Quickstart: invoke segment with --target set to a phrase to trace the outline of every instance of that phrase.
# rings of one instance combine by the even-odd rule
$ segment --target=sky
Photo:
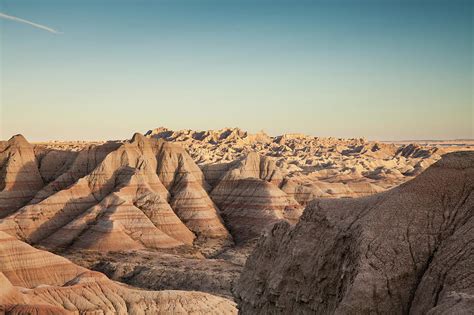
[[[263,130],[272,135],[295,132],[317,136],[362,137],[381,140],[474,138],[473,67],[474,26],[473,22],[474,0],[381,0],[377,1],[335,0],[320,1],[218,0],[131,1],[115,0],[0,0],[0,140],[21,132],[29,141],[128,139],[135,133],[162,126],[172,129],[210,129],[237,127],[253,132]]]

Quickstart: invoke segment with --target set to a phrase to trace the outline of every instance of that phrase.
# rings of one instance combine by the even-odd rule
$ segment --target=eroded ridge
[[[234,244],[234,239],[243,242],[257,238],[262,232],[281,219],[295,224],[302,212],[302,207],[296,200],[281,189],[283,178],[281,170],[272,159],[253,152],[230,163],[219,165],[215,168],[200,168],[180,145],[160,139],[149,138],[137,133],[129,141],[94,144],[75,150],[62,151],[51,147],[30,145],[22,136],[16,136],[3,144],[2,165],[6,165],[4,177],[5,181],[0,208],[0,230],[27,242],[59,252],[69,250],[123,251],[149,249],[167,249],[193,245],[207,255],[213,255]],[[18,202],[12,194],[20,194],[24,197]],[[24,173],[15,171],[27,167]],[[17,165],[13,169],[7,165]]]
[[[272,137],[262,132],[253,134],[238,128],[226,128],[218,130],[195,131],[191,130],[179,130],[175,131],[162,127],[147,131],[146,137],[160,139],[182,145],[198,165],[203,168],[210,183],[218,175],[220,170],[240,159],[244,159],[250,154],[255,153],[273,160],[280,170],[280,175],[283,180],[279,185],[282,190],[304,206],[314,198],[358,197],[373,194],[396,186],[414,177],[440,158],[447,148],[430,145],[420,145],[416,143],[386,143],[357,138],[352,139],[315,137],[302,134],[286,134]]]
[[[416,314],[469,313],[474,307],[474,159],[474,153],[461,152],[448,154],[413,180],[386,192],[359,199],[316,200],[307,207],[299,223],[294,228],[286,223],[276,224],[266,237],[261,238],[257,247],[248,260],[235,291],[240,310],[245,314],[266,313],[313,313],[334,314],[405,313]]]
[[[209,187],[205,181],[203,173],[181,147],[158,140],[148,139],[136,133],[132,140],[122,143],[108,143],[98,146],[92,146],[70,156],[59,154],[66,159],[72,159],[67,162],[58,158],[54,167],[54,161],[48,160],[49,154],[59,155],[57,152],[44,153],[37,158],[30,149],[32,164],[31,176],[38,175],[40,184],[36,185],[33,191],[27,190],[29,198],[24,199],[19,207],[9,207],[9,202],[4,203],[9,216],[0,221],[0,229],[30,243],[56,250],[70,248],[104,250],[126,250],[148,248],[170,248],[185,245],[192,245],[197,238],[204,245],[208,239],[218,240],[219,246],[224,246],[232,243],[232,238],[223,223],[217,208],[206,193]],[[2,194],[10,194],[12,190],[6,187]],[[12,164],[16,159],[9,158],[6,163]],[[24,146],[32,148],[25,140]],[[15,185],[19,186],[23,181],[17,181]],[[7,178],[14,176],[7,172]]]

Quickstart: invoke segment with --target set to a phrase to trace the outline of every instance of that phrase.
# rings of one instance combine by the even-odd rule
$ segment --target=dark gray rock
[[[240,310],[243,314],[283,313],[294,314],[474,314],[474,153],[459,152],[447,155],[415,179],[389,191],[368,197],[356,199],[316,200],[307,207],[299,223],[294,228],[286,223],[279,223],[259,241],[256,249],[248,260],[234,291]]]

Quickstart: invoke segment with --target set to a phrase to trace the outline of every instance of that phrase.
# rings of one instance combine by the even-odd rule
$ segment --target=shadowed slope
[[[359,199],[316,200],[307,207],[299,223],[293,228],[284,223],[277,224],[268,235],[260,240],[256,249],[248,260],[235,291],[242,313],[312,313],[337,314],[402,313],[418,314],[467,311],[472,309],[474,293],[474,258],[474,153],[461,152],[447,155],[415,179],[387,192]]]
[[[44,184],[38,168],[36,158],[34,153],[33,146],[28,143],[24,137],[20,135],[16,135],[6,142],[0,142],[0,218],[4,217],[16,210],[25,204],[42,188]]]

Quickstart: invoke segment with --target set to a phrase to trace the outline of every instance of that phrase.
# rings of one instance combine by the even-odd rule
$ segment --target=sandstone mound
[[[250,153],[243,159],[227,165],[220,176],[212,175],[212,177],[217,178],[215,186],[211,193],[212,198],[220,208],[223,218],[237,241],[245,241],[257,237],[268,227],[281,220],[286,220],[295,224],[302,212],[302,208],[297,202],[277,187],[283,179],[273,160],[255,153]]]
[[[231,238],[223,224],[217,209],[207,194],[208,186],[201,171],[181,147],[162,141],[145,138],[137,133],[131,141],[123,143],[112,143],[86,149],[77,154],[74,162],[70,163],[70,168],[53,180],[36,194],[27,205],[8,217],[0,221],[0,230],[7,232],[29,242],[51,248],[76,248],[102,250],[117,250],[151,248],[168,248],[180,246],[185,244],[192,245],[196,235],[200,240],[221,239],[223,245],[231,242]]]
[[[472,312],[474,297],[474,186],[474,153],[460,152],[447,155],[415,179],[386,192],[358,199],[316,200],[307,207],[299,223],[294,228],[285,222],[275,225],[265,238],[261,238],[257,247],[248,260],[235,291],[240,310],[245,314],[266,313],[335,314],[370,314],[374,313],[391,314],[467,314]]]
[[[80,313],[149,314],[167,313],[186,314],[231,314],[236,313],[235,304],[229,300],[204,293],[180,291],[138,291],[111,281],[102,274],[77,266],[66,259],[47,252],[36,249],[0,231],[0,309],[9,314],[58,314],[75,312]]]

